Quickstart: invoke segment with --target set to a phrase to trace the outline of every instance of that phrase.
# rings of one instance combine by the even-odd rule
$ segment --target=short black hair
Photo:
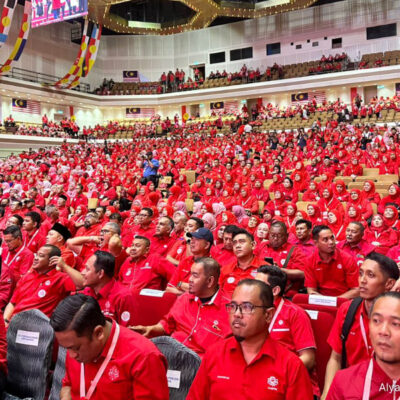
[[[217,284],[220,274],[221,265],[214,259],[210,257],[201,257],[197,259],[196,258],[195,263],[201,263],[203,266],[204,272],[207,277],[211,276],[215,277]]]
[[[34,211],[32,211],[25,214],[25,217],[27,217],[31,218],[34,223],[36,223],[36,227],[39,228],[41,223],[41,218],[40,214]]]
[[[257,270],[257,272],[265,274],[268,274],[268,281],[272,289],[273,288],[277,285],[280,289],[279,297],[284,295],[287,282],[287,274],[280,268],[274,265],[261,265]]]
[[[347,226],[351,225],[349,224],[354,224],[358,226],[360,228],[361,232],[361,234],[364,234],[365,228],[363,224],[361,222],[357,221],[351,221]]]
[[[236,233],[232,235],[232,239],[234,239],[237,235],[242,234],[246,235],[250,240],[252,242],[254,242],[254,236],[249,232],[246,229],[240,228],[236,231]]]
[[[273,295],[271,287],[259,280],[253,279],[244,279],[240,281],[239,282],[237,286],[238,287],[243,285],[252,286],[256,286],[258,287],[260,292],[259,296],[263,306],[267,308],[269,308],[273,306]]]
[[[370,253],[365,257],[365,260],[370,260],[374,261],[378,264],[381,271],[388,279],[391,278],[395,280],[398,280],[400,275],[398,266],[397,265],[395,261],[388,257],[375,251]]]
[[[194,220],[196,222],[197,228],[198,229],[204,227],[204,223],[203,220],[197,217],[190,216],[189,220]]]
[[[175,226],[173,219],[171,217],[167,216],[162,216],[161,218],[160,216],[160,220],[162,218],[166,218],[169,222],[169,226],[170,224],[171,232],[174,228],[174,224]]]
[[[96,208],[96,210],[99,208],[101,208],[104,214],[106,213],[107,209],[105,206],[98,205]]]
[[[107,276],[111,278],[114,276],[115,266],[115,257],[110,253],[106,251],[97,250],[94,254],[95,257],[96,255],[96,259],[94,263],[94,267],[97,273],[101,270],[104,270],[104,272]]]
[[[145,210],[149,217],[153,217],[154,213],[152,209],[148,207],[144,207],[143,209],[142,207],[142,211]]]
[[[237,226],[238,225],[234,225],[230,224],[232,225],[226,225],[225,230],[224,228],[224,233],[227,233],[232,234],[232,237],[238,232],[242,229]]]
[[[324,230],[330,230],[331,232],[331,228],[329,226],[325,225],[317,225],[313,228],[312,233],[312,237],[314,241],[318,240],[320,232]]]
[[[146,247],[150,247],[151,242],[150,241],[147,237],[138,235],[135,235],[133,239],[133,240],[137,239],[142,240],[146,243]]]
[[[371,317],[374,307],[376,303],[379,299],[389,297],[394,298],[400,301],[400,293],[395,291],[388,291],[390,292],[385,292],[376,297],[373,301],[372,308],[371,306],[369,318],[370,317]]]
[[[295,225],[296,227],[301,224],[305,224],[309,230],[312,228],[312,222],[308,220],[304,219],[300,219],[296,221]]]
[[[91,337],[96,326],[105,326],[106,320],[97,301],[93,297],[82,294],[76,294],[67,297],[58,304],[50,319],[50,324],[55,332],[62,332],[68,330],[73,330],[78,337],[86,336]]]
[[[288,233],[287,228],[285,223],[281,221],[275,221],[271,224],[270,228],[270,232],[273,227],[278,227],[282,228],[286,236],[288,235]]]
[[[15,226],[22,227],[23,223],[23,218],[18,214],[14,214],[10,216],[7,218],[12,218],[10,217],[16,218],[18,222],[17,223],[17,224],[13,226]]]
[[[109,219],[112,220],[110,219],[116,220],[121,223],[123,219],[122,218],[121,214],[117,212],[115,212],[110,214]]]
[[[7,235],[10,234],[13,238],[17,238],[18,237],[22,239],[22,233],[20,227],[15,225],[12,225],[8,227],[3,231],[3,235]]]
[[[56,256],[59,257],[61,256],[61,250],[56,246],[49,244],[44,244],[42,247],[50,248],[49,258]]]

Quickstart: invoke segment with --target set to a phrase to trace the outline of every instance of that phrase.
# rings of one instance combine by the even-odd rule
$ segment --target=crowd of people
[[[61,399],[85,398],[100,367],[99,354],[105,360],[110,347],[115,357],[106,375],[99,377],[93,390],[115,399],[136,398],[168,399],[165,359],[146,338],[169,335],[201,356],[202,362],[187,399],[229,399],[236,393],[266,391],[281,399],[345,399],[344,377],[354,381],[351,391],[361,398],[366,369],[370,370],[369,393],[378,393],[375,373],[391,384],[400,373],[389,368],[386,352],[400,364],[398,328],[393,321],[400,318],[399,276],[400,250],[399,127],[356,125],[332,117],[324,127],[317,123],[307,131],[259,132],[256,125],[265,118],[306,116],[322,108],[340,113],[348,107],[339,101],[318,106],[313,100],[306,105],[281,111],[270,104],[258,109],[254,121],[249,122],[249,110],[242,110],[236,129],[226,135],[218,135],[218,126],[205,121],[175,126],[170,137],[149,137],[133,129],[132,142],[85,142],[27,151],[0,161],[0,216],[1,246],[0,303],[6,328],[17,313],[35,308],[50,317],[58,343],[68,349]],[[347,299],[339,309],[328,340],[333,352],[327,366],[324,389],[318,383],[316,353],[316,343],[311,322],[304,309],[290,301],[298,292]],[[134,319],[135,295],[143,289],[163,290],[178,296],[170,310],[155,325],[138,325]],[[374,178],[365,182],[362,189],[348,189],[340,175],[355,180],[368,167],[393,177],[384,196],[376,192]],[[375,99],[370,103],[375,114],[379,105],[398,110],[399,98]],[[342,329],[350,306],[356,314],[347,341],[341,339]],[[0,385],[6,374],[5,345],[0,346]],[[356,99],[349,112],[363,108],[361,99]],[[297,208],[300,197],[309,203],[305,211]],[[189,184],[186,171],[192,171],[196,179]],[[120,129],[111,122],[107,129]]]

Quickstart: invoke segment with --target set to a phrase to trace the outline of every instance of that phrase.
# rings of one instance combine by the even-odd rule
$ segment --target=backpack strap
[[[293,246],[292,246],[288,253],[287,257],[286,257],[284,265],[282,267],[283,269],[287,268],[288,264],[293,253],[296,247],[295,245]]]
[[[353,299],[350,305],[348,310],[342,327],[341,336],[342,346],[342,350],[341,369],[346,368],[347,366],[347,360],[346,343],[350,330],[352,326],[358,309],[361,304],[363,299],[360,297],[356,297],[358,298]]]

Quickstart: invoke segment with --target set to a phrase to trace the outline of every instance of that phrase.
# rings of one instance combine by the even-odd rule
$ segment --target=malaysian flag
[[[134,70],[130,70],[128,71],[123,71],[123,82],[139,82],[140,80],[138,71]]]
[[[40,102],[31,100],[19,99],[12,98],[12,111],[15,112],[19,112],[32,114],[36,114],[40,115],[41,113],[41,107]]]
[[[294,104],[306,104],[311,101],[312,101],[315,96],[317,104],[321,104],[326,101],[326,96],[324,91],[314,91],[312,92],[306,92],[294,94],[291,95],[291,103]]]
[[[129,107],[131,108],[126,108],[126,118],[150,118],[154,116],[155,114],[155,109],[153,108],[147,108]]]

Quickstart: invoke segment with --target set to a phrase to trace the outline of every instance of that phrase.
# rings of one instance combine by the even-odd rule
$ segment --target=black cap
[[[187,234],[188,237],[193,237],[198,239],[202,239],[208,241],[212,245],[214,241],[214,238],[212,232],[208,229],[203,227],[198,229],[195,232],[191,233],[190,232],[188,233]]]
[[[69,232],[68,228],[61,224],[57,222],[52,226],[51,230],[53,230],[59,233],[64,239],[66,242],[72,236],[70,230]]]

